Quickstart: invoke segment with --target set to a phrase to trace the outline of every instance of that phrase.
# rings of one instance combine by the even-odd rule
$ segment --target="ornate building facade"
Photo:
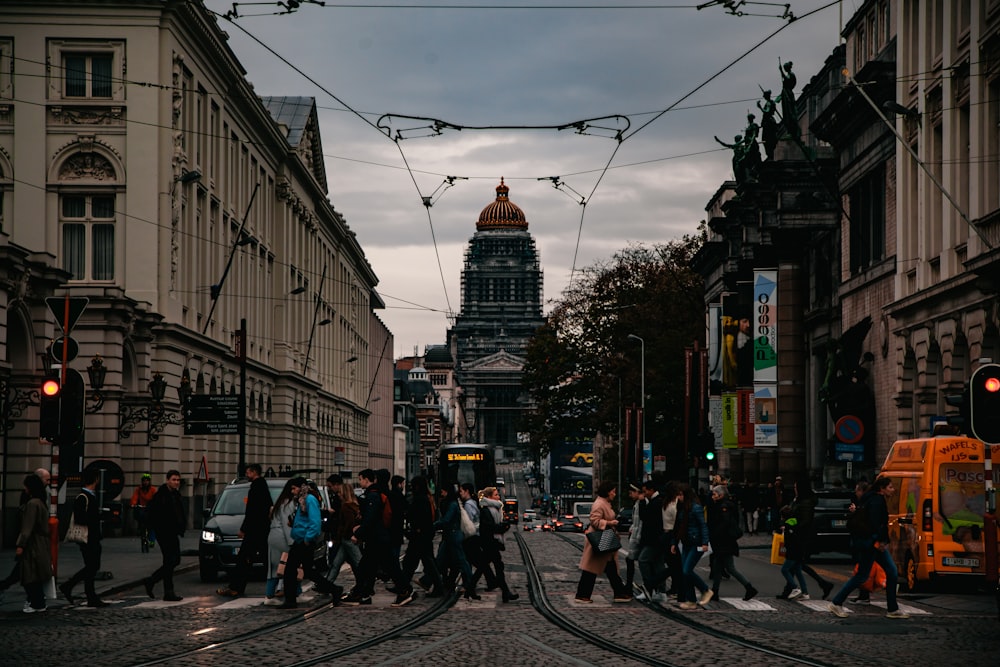
[[[527,397],[520,384],[527,342],[545,321],[542,311],[542,272],[534,239],[528,231],[528,223],[524,212],[509,199],[509,187],[502,181],[496,189],[496,199],[482,210],[466,252],[462,278],[462,306],[454,325],[448,332],[448,345],[455,360],[455,370],[462,392],[457,396],[459,441],[493,443],[498,449],[498,459],[512,456],[524,446],[518,442],[519,421],[527,405]]]
[[[199,1],[39,2],[0,5],[0,206],[0,376],[3,388],[3,525],[16,507],[19,475],[51,464],[49,447],[38,442],[37,386],[48,363],[47,346],[59,333],[56,316],[46,307],[46,296],[90,300],[72,333],[81,355],[69,364],[81,371],[99,360],[101,387],[88,383],[84,439],[71,457],[63,451],[62,476],[98,460],[120,465],[127,486],[149,471],[159,481],[169,468],[181,470],[186,499],[212,495],[236,474],[240,455],[267,468],[361,469],[369,465],[369,423],[374,409],[386,423],[379,433],[378,457],[391,461],[391,335],[372,313],[382,304],[374,290],[377,279],[353,233],[329,201],[315,101],[311,98],[261,98],[255,93],[216,20]],[[242,396],[246,419],[245,436],[183,433],[180,404],[186,394]]]

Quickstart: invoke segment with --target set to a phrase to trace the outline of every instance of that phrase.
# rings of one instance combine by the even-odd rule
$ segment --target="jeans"
[[[680,602],[696,602],[695,593],[695,587],[704,594],[709,588],[708,586],[695,571],[695,567],[702,557],[703,552],[698,550],[694,545],[690,547],[684,547],[682,554],[682,582],[680,596]]]
[[[427,535],[414,535],[410,538],[401,567],[403,579],[409,582],[414,575],[418,562],[423,564],[423,575],[420,580],[427,582],[434,591],[441,591],[443,587],[442,579],[434,558],[433,543],[433,534]]]
[[[898,580],[898,570],[890,554],[887,549],[876,549],[872,545],[860,550],[857,573],[845,583],[841,589],[834,597],[832,601],[835,605],[842,605],[850,593],[858,588],[869,578],[873,563],[877,562],[885,571],[886,579],[886,588],[887,610],[890,612],[898,610],[898,604],[896,598],[896,591]]]
[[[162,565],[147,580],[150,586],[161,580],[163,581],[165,595],[174,595],[174,589],[173,576],[174,570],[181,561],[181,555],[179,535],[161,535],[159,542],[162,558]]]
[[[746,588],[750,588],[751,584],[736,568],[734,564],[734,557],[732,554],[722,555],[715,552],[715,569],[712,580],[712,589],[718,592],[723,575],[726,571],[741,584]]]
[[[340,542],[337,546],[330,563],[326,578],[331,583],[335,583],[344,562],[346,561],[350,566],[356,582],[358,581],[359,573],[359,568],[362,556],[360,547],[348,539]]]
[[[803,594],[808,594],[808,590],[802,568],[803,566],[803,560],[794,560],[787,557],[781,569],[781,575],[785,578],[788,587],[792,589],[799,588]],[[796,586],[796,579],[798,583]]]

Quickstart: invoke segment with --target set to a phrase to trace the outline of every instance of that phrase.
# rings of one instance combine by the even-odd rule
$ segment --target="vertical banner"
[[[707,320],[708,342],[708,364],[709,394],[713,396],[721,396],[723,374],[722,363],[722,303],[709,304]]]
[[[753,407],[754,394],[753,390],[747,389],[739,389],[737,393],[737,446],[740,448],[752,448],[754,445],[754,405]]]
[[[643,461],[643,470],[645,474],[645,478],[648,479],[652,474],[653,469],[652,452],[652,448],[651,443],[643,443],[642,451]]]
[[[738,444],[737,433],[737,396],[735,392],[727,392],[722,395],[721,403],[722,409],[722,446],[725,448],[736,448]]]
[[[754,309],[755,325],[753,345],[754,354],[753,361],[753,380],[755,385],[759,383],[777,383],[777,309],[778,305],[777,292],[777,270],[754,270]]]
[[[755,414],[754,425],[754,447],[774,447],[778,446],[777,433],[778,429],[776,404],[777,400],[777,385],[770,384],[755,386],[754,399]]]
[[[713,436],[713,449],[718,450],[724,448],[723,439],[723,402],[721,397],[717,396],[713,396],[709,398],[709,423]]]

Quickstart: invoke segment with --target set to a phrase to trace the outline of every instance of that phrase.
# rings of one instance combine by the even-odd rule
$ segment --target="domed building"
[[[454,359],[457,378],[463,390],[458,402],[462,414],[458,421],[459,437],[463,440],[489,443],[497,446],[497,459],[512,458],[518,446],[517,424],[527,401],[521,387],[525,351],[529,340],[545,320],[542,311],[542,272],[534,239],[529,233],[526,215],[509,197],[509,188],[502,179],[496,190],[496,199],[481,211],[466,253],[462,277],[461,309],[448,335],[448,345]]]

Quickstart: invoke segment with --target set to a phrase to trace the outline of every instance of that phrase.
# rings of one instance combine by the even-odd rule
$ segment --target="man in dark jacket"
[[[369,468],[359,472],[359,484],[365,492],[360,498],[361,516],[359,525],[355,528],[352,542],[362,544],[362,558],[359,568],[359,580],[354,588],[343,600],[344,604],[351,605],[370,604],[378,571],[381,566],[390,576],[398,595],[392,606],[401,607],[413,600],[413,591],[409,581],[403,581],[398,558],[392,555],[390,532],[389,526],[385,525],[383,508],[389,501],[376,481],[376,473]]]
[[[217,594],[227,597],[237,597],[244,594],[247,582],[254,562],[265,561],[267,552],[267,543],[270,524],[270,511],[273,504],[266,479],[262,475],[262,467],[258,464],[249,464],[246,469],[246,477],[251,482],[247,495],[244,520],[237,535],[243,540],[236,561],[236,567],[230,578],[230,586],[216,590]]]
[[[655,593],[663,593],[666,579],[665,556],[666,538],[663,526],[663,498],[657,489],[657,483],[652,480],[647,480],[641,485],[645,502],[639,506],[641,529],[639,542],[640,550],[638,560],[639,570],[642,577],[642,587],[646,596],[651,598]]]
[[[889,551],[888,510],[886,499],[894,494],[895,488],[890,477],[882,476],[875,480],[868,492],[862,497],[855,512],[865,512],[864,528],[856,534],[852,534],[852,548],[856,549],[859,555],[858,569],[855,575],[847,581],[831,602],[829,610],[838,617],[845,618],[850,614],[843,606],[849,594],[867,580],[874,562],[878,562],[886,574],[886,586],[887,618],[898,619],[909,619],[909,614],[899,609],[896,597],[898,571]]]
[[[88,607],[103,607],[108,605],[97,596],[95,589],[95,576],[100,568],[102,551],[101,510],[95,490],[99,481],[99,470],[91,469],[84,472],[81,492],[74,501],[73,510],[74,523],[86,525],[88,529],[88,541],[79,545],[84,564],[83,568],[60,586],[60,590],[71,605],[75,602],[71,592],[74,586],[82,580],[84,584]]]
[[[144,580],[145,589],[150,598],[155,599],[154,585],[162,579],[164,587],[163,601],[179,601],[183,598],[175,594],[173,579],[173,573],[180,560],[180,538],[185,531],[186,520],[179,490],[181,479],[179,471],[170,469],[166,475],[166,481],[158,490],[147,510],[148,520],[156,532],[158,542],[162,557],[162,565],[148,578]]]

